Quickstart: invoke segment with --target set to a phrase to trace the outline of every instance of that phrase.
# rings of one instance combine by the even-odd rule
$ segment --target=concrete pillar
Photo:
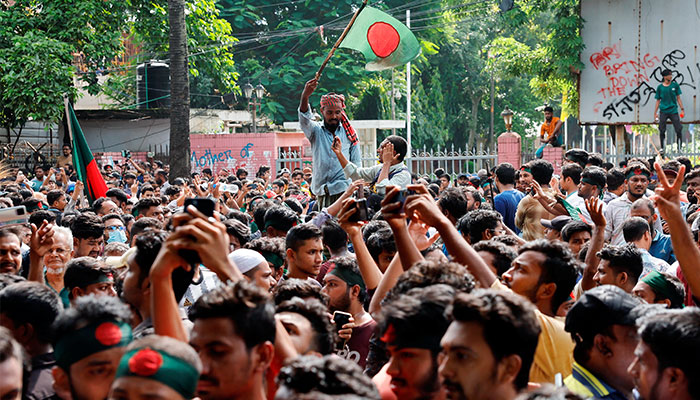
[[[499,135],[497,140],[498,164],[506,162],[512,164],[515,169],[519,169],[521,164],[521,138],[519,134],[512,132],[505,132]]]
[[[554,168],[554,174],[561,175],[561,169],[563,161],[564,147],[559,147],[545,146],[543,153],[543,159],[549,161]]]
[[[377,144],[377,128],[360,128],[356,129],[358,136],[360,147],[360,152],[362,157],[376,154]],[[363,162],[363,167],[367,167],[376,165],[368,161],[367,163]]]

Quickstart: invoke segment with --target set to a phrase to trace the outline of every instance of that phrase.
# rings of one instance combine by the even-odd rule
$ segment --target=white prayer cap
[[[241,273],[245,273],[251,270],[261,264],[267,262],[265,258],[261,254],[256,251],[248,249],[238,249],[228,255],[228,259],[234,263],[240,271]]]

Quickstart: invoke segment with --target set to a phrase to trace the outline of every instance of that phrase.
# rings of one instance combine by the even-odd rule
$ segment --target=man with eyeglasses
[[[469,242],[473,245],[483,240],[489,240],[496,236],[504,235],[506,232],[503,228],[502,217],[497,211],[480,209],[471,211],[465,217],[467,221]]]
[[[104,239],[106,243],[128,243],[128,233],[125,226],[124,221],[121,215],[117,214],[109,214],[102,217],[102,222],[105,224]]]

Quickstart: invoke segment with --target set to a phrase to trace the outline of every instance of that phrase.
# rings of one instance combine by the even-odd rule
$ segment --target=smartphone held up
[[[355,193],[355,203],[356,211],[349,217],[349,221],[354,222],[360,222],[369,220],[369,213],[367,204],[367,200],[364,196],[364,185],[360,185]]]

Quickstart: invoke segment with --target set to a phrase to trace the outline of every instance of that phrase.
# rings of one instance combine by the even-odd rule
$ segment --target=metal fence
[[[12,144],[6,143],[0,144],[0,159],[7,165],[12,168],[18,168],[25,169],[32,172],[37,165],[41,165],[48,164],[52,166],[56,165],[57,158],[61,153],[62,144],[50,143],[46,143],[42,146],[37,144],[31,145],[26,140],[18,143],[12,153]]]
[[[449,148],[438,148],[434,150],[424,149],[414,149],[411,154],[405,161],[407,166],[411,172],[420,176],[429,176],[435,178],[434,171],[441,168],[454,178],[461,174],[474,174],[480,169],[489,169],[497,164],[497,154],[491,154],[481,147],[474,151],[456,149],[453,145]],[[276,172],[285,167],[291,171],[295,168],[301,168],[312,165],[311,157],[305,157],[297,150],[287,148],[280,151],[280,155],[276,162]],[[362,167],[376,166],[380,161],[376,154],[363,154],[362,159]]]
[[[602,155],[604,162],[611,162],[615,167],[619,166],[620,162],[626,161],[633,158],[643,159],[645,160],[656,159],[658,154],[654,152],[644,152],[646,153],[628,154],[613,154],[607,153]],[[681,152],[677,153],[666,153],[666,157],[671,159],[682,156],[689,158],[692,164],[696,165],[700,164],[700,152]]]

